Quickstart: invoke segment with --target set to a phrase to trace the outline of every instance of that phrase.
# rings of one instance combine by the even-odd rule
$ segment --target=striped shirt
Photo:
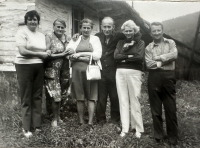
[[[175,61],[177,58],[178,53],[175,42],[173,40],[164,38],[163,37],[164,41],[162,43],[158,44],[151,42],[146,48],[145,53],[145,57],[146,65],[148,69],[155,69],[170,70],[174,70],[175,68]],[[155,57],[159,57],[159,60],[154,60]],[[158,67],[158,63],[161,62],[161,67]]]

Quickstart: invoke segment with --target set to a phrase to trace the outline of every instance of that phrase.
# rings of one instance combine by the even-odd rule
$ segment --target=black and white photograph
[[[72,148],[182,148],[200,148],[200,142],[200,23],[200,0],[194,0],[92,0],[0,0],[0,148],[17,147],[21,148],[32,147],[57,148],[61,147]]]

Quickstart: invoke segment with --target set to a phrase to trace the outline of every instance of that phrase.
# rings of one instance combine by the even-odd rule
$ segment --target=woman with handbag
[[[144,132],[143,122],[142,117],[140,104],[139,100],[141,95],[141,89],[142,79],[143,71],[142,73],[143,65],[143,61],[145,50],[145,45],[144,41],[140,40],[136,42],[134,39],[134,35],[139,32],[139,28],[132,20],[128,20],[121,27],[122,31],[126,37],[126,39],[124,40],[120,40],[117,45],[117,47],[114,54],[114,57],[117,62],[116,80],[118,96],[119,97],[120,113],[121,120],[122,126],[122,130],[120,136],[123,137],[128,133],[129,129],[129,122],[131,119],[131,128],[136,130],[135,136],[139,138],[141,137],[141,133]],[[131,116],[129,118],[129,101],[130,103]]]
[[[91,20],[87,19],[83,19],[81,22],[80,26],[80,30],[82,34],[76,41],[71,40],[67,47],[67,48],[72,49],[74,50],[75,54],[72,54],[70,57],[72,69],[72,87],[74,94],[75,99],[76,97],[77,103],[77,107],[79,119],[79,123],[80,125],[84,124],[84,102],[87,98],[88,103],[88,107],[89,119],[88,124],[91,128],[92,127],[95,108],[95,102],[97,101],[98,93],[98,81],[94,80],[87,80],[86,75],[86,71],[91,57],[92,55],[92,60],[94,60],[101,69],[100,57],[101,59],[102,51],[102,47],[99,38],[95,36],[91,35],[92,30],[94,25]]]
[[[65,33],[66,24],[64,20],[58,19],[56,19],[53,24],[53,32],[49,34],[46,35],[46,43],[47,49],[51,54],[47,60],[45,64],[45,78],[46,94],[47,102],[52,102],[53,118],[52,124],[51,122],[52,127],[57,127],[58,123],[63,121],[60,118],[60,113],[61,93],[61,86],[60,82],[61,72],[64,61],[66,57],[64,57],[71,54],[75,52],[74,51],[70,49],[66,50],[66,46],[69,42],[70,39]],[[69,65],[69,61],[67,59],[67,61]],[[66,66],[67,68],[70,66]]]

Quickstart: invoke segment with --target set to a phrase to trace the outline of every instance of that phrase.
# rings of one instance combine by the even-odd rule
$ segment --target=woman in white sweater
[[[80,125],[84,124],[84,101],[87,100],[88,102],[88,106],[89,118],[88,125],[92,127],[95,108],[95,102],[97,101],[98,95],[98,81],[88,81],[86,77],[86,69],[89,63],[90,56],[92,55],[93,59],[93,60],[97,61],[97,64],[101,67],[100,59],[102,54],[102,47],[99,38],[95,36],[91,35],[92,30],[93,28],[93,24],[91,20],[87,19],[83,19],[80,26],[80,30],[82,34],[83,35],[79,36],[78,40],[76,41],[71,40],[67,47],[68,48],[70,48],[74,50],[75,54],[71,55],[70,57],[72,69],[72,87],[74,94],[75,97],[77,101],[77,108],[79,117],[79,121]]]
[[[37,11],[33,10],[26,13],[25,18],[24,16],[26,27],[17,31],[16,38],[16,44],[18,49],[18,53],[16,57],[15,63],[18,81],[20,90],[21,102],[22,120],[22,124],[23,132],[24,136],[28,138],[32,136],[31,127],[37,131],[41,130],[40,129],[41,123],[41,110],[42,96],[42,92],[44,77],[44,71],[43,60],[51,54],[46,52],[45,35],[37,31],[37,27],[40,21],[40,17]]]

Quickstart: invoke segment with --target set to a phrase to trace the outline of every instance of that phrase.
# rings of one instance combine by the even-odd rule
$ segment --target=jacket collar
[[[151,48],[155,47],[153,46],[158,46],[158,44],[157,44],[153,41],[151,44]],[[169,42],[169,39],[163,37],[163,41],[166,42],[170,43]]]

